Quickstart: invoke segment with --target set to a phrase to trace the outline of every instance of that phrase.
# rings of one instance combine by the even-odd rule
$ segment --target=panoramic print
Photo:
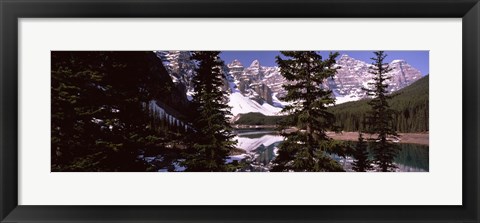
[[[51,172],[429,172],[429,51],[168,51],[51,51]]]

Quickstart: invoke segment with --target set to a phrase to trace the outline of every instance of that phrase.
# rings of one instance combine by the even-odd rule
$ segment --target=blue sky
[[[254,59],[259,59],[261,66],[276,66],[275,57],[281,53],[278,51],[221,51],[220,57],[226,62],[224,63],[229,63],[235,59],[238,59],[243,65],[248,67]],[[389,63],[393,60],[400,59],[406,60],[406,62],[419,70],[424,75],[429,74],[429,51],[385,51],[387,55],[385,62]],[[340,53],[340,56],[346,54],[356,59],[362,60],[366,62],[371,63],[371,57],[373,57],[373,51],[336,51]],[[320,53],[324,58],[328,56],[329,51],[320,51]]]

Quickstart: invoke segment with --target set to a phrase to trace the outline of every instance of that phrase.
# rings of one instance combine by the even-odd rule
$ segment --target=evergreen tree
[[[283,86],[288,94],[282,99],[290,103],[281,111],[288,114],[288,117],[282,125],[282,129],[293,127],[299,128],[297,131],[283,131],[282,135],[286,138],[280,146],[278,154],[273,163],[272,171],[343,171],[343,168],[335,161],[328,156],[328,152],[331,151],[332,141],[326,134],[327,129],[334,129],[334,125],[335,119],[334,115],[327,111],[327,106],[334,104],[335,100],[331,91],[323,88],[325,81],[335,75],[337,68],[334,67],[338,53],[330,53],[329,57],[324,61],[320,55],[313,51],[282,51],[283,56],[287,57],[287,60],[277,55],[276,60],[280,68],[280,72],[290,83]]]
[[[394,137],[398,136],[393,125],[393,111],[390,107],[388,101],[391,97],[388,93],[387,89],[389,85],[385,82],[391,78],[386,74],[392,70],[387,63],[383,62],[387,55],[382,50],[377,52],[374,52],[375,56],[372,63],[373,66],[370,68],[370,72],[374,75],[373,82],[369,83],[370,88],[364,88],[368,95],[374,98],[368,102],[372,110],[367,113],[366,122],[368,132],[371,133],[377,134],[377,139],[373,146],[374,162],[379,165],[379,167],[382,172],[393,171],[395,168],[393,161],[398,151],[398,149],[391,141],[389,137]]]
[[[95,87],[99,84],[102,78],[102,74],[88,67],[95,60],[89,55],[78,55],[68,52],[52,52],[52,74],[51,95],[52,99],[51,106],[52,117],[51,130],[51,145],[52,171],[65,170],[71,170],[75,168],[66,168],[66,166],[72,166],[72,162],[79,157],[86,157],[92,153],[88,149],[94,146],[94,142],[90,134],[95,134],[98,127],[95,122],[92,122],[92,114],[97,114],[101,106],[100,97],[96,97],[95,100],[88,100],[88,95],[96,95],[101,94],[101,90]]]
[[[225,160],[230,151],[235,148],[236,143],[233,139],[232,129],[229,123],[228,117],[231,116],[230,109],[227,103],[226,91],[222,91],[223,82],[222,79],[221,67],[224,63],[220,60],[218,51],[200,51],[192,53],[192,59],[197,61],[196,75],[193,79],[194,92],[193,101],[196,111],[196,116],[193,121],[193,126],[196,131],[193,135],[192,140],[193,144],[192,149],[189,153],[186,160],[187,171],[225,171],[227,167]]]
[[[353,170],[357,172],[364,172],[372,168],[371,163],[368,156],[369,154],[367,150],[367,144],[364,139],[361,132],[359,132],[358,143],[357,141],[356,146],[353,152],[354,161],[353,164]]]
[[[393,123],[396,131],[405,133],[412,132],[428,132],[429,128],[429,80],[429,76],[427,75],[401,90],[390,93],[391,98],[389,101],[390,108],[395,111],[393,115],[394,119]],[[357,101],[349,102],[329,107],[329,111],[335,115],[336,119],[336,125],[341,126],[342,130],[350,132],[359,131],[366,128],[364,119],[367,112],[371,111],[371,106],[367,103],[372,99],[365,99]]]
[[[158,142],[157,133],[152,127],[152,118],[148,106],[148,102],[158,96],[160,92],[166,90],[159,87],[161,82],[158,75],[163,67],[153,53],[147,52],[52,52],[52,171],[146,171],[147,165],[137,158],[140,150],[155,146]]]

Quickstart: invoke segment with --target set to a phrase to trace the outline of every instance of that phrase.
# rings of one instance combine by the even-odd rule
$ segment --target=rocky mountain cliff
[[[231,74],[234,78],[234,82],[242,94],[261,104],[265,102],[269,104],[273,105],[273,101],[272,97],[273,93],[272,89],[264,80],[267,75],[273,72],[279,73],[279,69],[275,67],[268,67],[260,66],[260,62],[257,60],[253,61],[250,66],[245,68],[238,60],[234,60],[229,64],[227,66]]]
[[[225,79],[223,89],[230,92],[229,101],[229,105],[233,107],[232,111],[234,115],[251,112],[259,112],[266,115],[276,115],[286,103],[280,100],[286,93],[282,86],[286,81],[280,73],[280,69],[277,67],[262,66],[259,60],[253,60],[247,68],[238,60],[234,60],[222,67]],[[367,87],[374,75],[368,72],[371,64],[351,57],[347,55],[342,55],[337,61],[338,72],[334,78],[327,80],[324,87],[331,89],[337,100],[336,104],[363,99],[367,96],[361,87]],[[193,88],[192,79],[194,75],[196,64],[190,59],[191,53],[188,51],[156,51],[156,55],[161,59],[169,74],[176,86],[184,92],[190,101],[193,93]],[[388,81],[389,85],[388,90],[392,92],[404,88],[422,77],[420,71],[413,67],[403,60],[393,60],[389,65],[393,69],[390,73],[392,79]]]
[[[234,116],[245,113],[254,112],[259,112],[265,115],[276,115],[281,109],[281,104],[277,103],[272,97],[273,93],[269,86],[261,82],[264,78],[264,74],[269,74],[271,69],[278,70],[278,68],[261,67],[258,61],[254,61],[250,67],[244,68],[238,61],[234,61],[230,66],[224,65],[221,69],[224,76],[224,80],[223,90],[229,92],[227,104],[232,107],[231,111]],[[192,80],[195,73],[196,64],[190,58],[192,52],[184,51],[156,51],[157,58],[160,58],[167,70],[173,82],[177,88],[182,90],[189,100],[192,100],[193,90],[193,85]]]
[[[177,87],[182,89],[186,94],[189,100],[191,100],[191,96],[193,93],[193,86],[192,79],[194,76],[194,70],[196,66],[194,62],[190,59],[191,55],[191,51],[156,51],[156,55],[161,59],[163,64],[167,70],[170,76]]]
[[[155,51],[157,57],[160,58],[163,64],[167,70],[175,85],[182,90],[186,94],[188,99],[192,101],[193,90],[194,86],[192,81],[195,74],[196,65],[193,60],[190,59],[192,55],[190,51]],[[228,79],[229,68],[224,65],[221,70],[225,76],[224,80],[223,90],[227,91],[229,90]]]
[[[281,74],[278,67],[271,67],[261,66],[259,60],[254,60],[249,67],[245,67],[237,60],[234,61],[227,65],[231,73],[235,78],[235,82],[242,93],[256,100],[263,100],[268,103],[275,106],[281,106],[281,101],[277,100],[286,94],[285,90],[281,86],[287,82]],[[355,59],[347,55],[342,55],[337,61],[336,67],[340,67],[335,77],[326,81],[325,86],[332,90],[337,100],[337,104],[349,101],[354,101],[367,97],[361,87],[367,87],[369,82],[372,81],[373,75],[369,71],[371,64],[360,60]],[[403,60],[394,60],[389,65],[393,69],[389,74],[393,78],[388,81],[389,86],[388,90],[392,92],[404,88],[422,77],[420,71],[413,67]]]
[[[326,82],[326,84],[333,92],[337,100],[337,104],[349,101],[355,101],[366,97],[365,93],[362,89],[362,87],[369,87],[368,83],[372,81],[374,75],[369,72],[371,64],[360,60],[355,59],[347,55],[343,55],[337,60],[337,64],[340,68],[334,78]],[[387,90],[391,92],[401,89],[411,84],[422,77],[420,71],[413,67],[403,60],[393,60],[389,65],[392,70],[387,74],[393,78],[387,81],[389,87]]]

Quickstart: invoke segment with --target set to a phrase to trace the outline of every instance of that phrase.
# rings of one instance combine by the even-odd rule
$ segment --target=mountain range
[[[236,115],[257,112],[267,116],[278,115],[281,110],[287,103],[280,100],[286,93],[282,85],[288,83],[281,74],[279,67],[262,66],[260,60],[255,60],[247,67],[242,64],[239,60],[234,60],[229,63],[224,65],[221,69],[224,75],[224,90],[229,91],[229,104],[232,108],[232,113],[235,117]],[[372,81],[374,75],[369,72],[372,65],[364,61],[358,60],[347,55],[341,55],[335,66],[338,68],[337,73],[334,78],[328,79],[324,84],[325,88],[331,89],[336,99],[336,105],[350,101],[356,101],[367,97],[362,88],[368,86],[368,83]],[[156,51],[156,54],[162,61],[173,81],[181,91],[185,92],[186,96],[190,100],[193,93],[193,88],[192,79],[194,74],[195,64],[190,58],[191,54],[189,51]],[[393,92],[397,91],[411,84],[423,76],[420,71],[401,59],[396,59],[388,64],[393,69],[387,74],[393,78],[387,81],[389,85],[388,91]]]
[[[429,132],[429,75],[426,75],[421,78],[410,85],[392,93],[392,97],[389,101],[390,109],[392,109],[393,120],[391,124],[398,132]],[[348,102],[329,107],[328,111],[334,114],[336,118],[336,126],[339,126],[343,131],[352,132],[365,131],[367,127],[364,122],[366,115],[372,109],[368,103],[371,99],[366,98],[361,100]],[[268,116],[258,113],[250,113],[246,114],[242,114],[238,119],[234,120],[236,125],[276,125],[284,119],[284,116]]]

